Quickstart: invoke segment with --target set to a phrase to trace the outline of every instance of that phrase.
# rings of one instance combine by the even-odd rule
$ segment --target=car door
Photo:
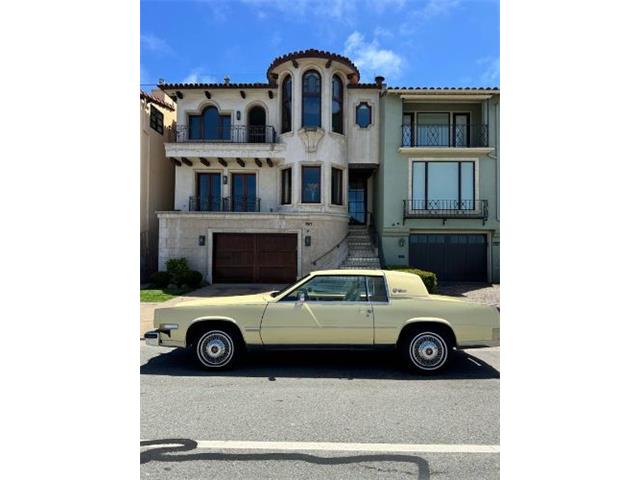
[[[263,343],[269,345],[373,345],[373,318],[371,306],[367,297],[365,277],[356,275],[316,275],[278,301],[268,304],[261,323],[261,335]],[[305,299],[301,301],[301,294]]]

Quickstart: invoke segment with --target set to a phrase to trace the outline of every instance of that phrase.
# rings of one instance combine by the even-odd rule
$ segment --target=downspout
[[[499,113],[498,115],[499,104],[496,104],[494,111],[495,111],[494,116],[495,119],[493,131],[494,135],[495,154],[490,153],[486,155],[492,159],[496,160],[495,177],[495,181],[496,189],[495,193],[496,201],[496,218],[497,222],[500,222],[500,197],[499,193],[500,189],[499,178],[499,171],[500,167],[499,158],[498,132],[499,128]]]

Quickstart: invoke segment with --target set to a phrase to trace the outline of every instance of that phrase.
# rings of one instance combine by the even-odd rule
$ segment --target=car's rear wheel
[[[416,328],[404,335],[400,342],[399,346],[400,352],[404,358],[406,363],[413,371],[424,374],[429,374],[441,372],[447,367],[451,356],[453,347],[449,334],[443,329],[435,327]]]
[[[219,327],[202,330],[195,343],[193,350],[194,357],[198,364],[206,369],[219,370],[230,369],[236,364],[240,356],[242,349],[242,341],[234,331],[224,328]]]

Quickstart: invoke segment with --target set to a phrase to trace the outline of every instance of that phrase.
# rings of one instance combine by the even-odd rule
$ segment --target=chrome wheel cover
[[[202,364],[208,367],[214,367],[219,368],[224,366],[230,362],[233,357],[234,351],[234,344],[232,338],[225,332],[217,330],[212,330],[203,335],[198,342],[196,349],[198,358]]]
[[[448,355],[448,351],[446,343],[440,335],[430,332],[425,332],[417,335],[412,341],[409,347],[409,352],[411,360],[415,366],[423,370],[434,370],[442,366],[445,362]]]

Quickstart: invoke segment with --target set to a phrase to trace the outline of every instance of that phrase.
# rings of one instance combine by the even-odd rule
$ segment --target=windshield
[[[297,284],[308,277],[311,274],[307,274],[294,282],[288,285],[282,289],[278,291],[271,292],[270,296],[274,298],[276,297],[282,293],[283,293],[291,288],[295,285]]]

